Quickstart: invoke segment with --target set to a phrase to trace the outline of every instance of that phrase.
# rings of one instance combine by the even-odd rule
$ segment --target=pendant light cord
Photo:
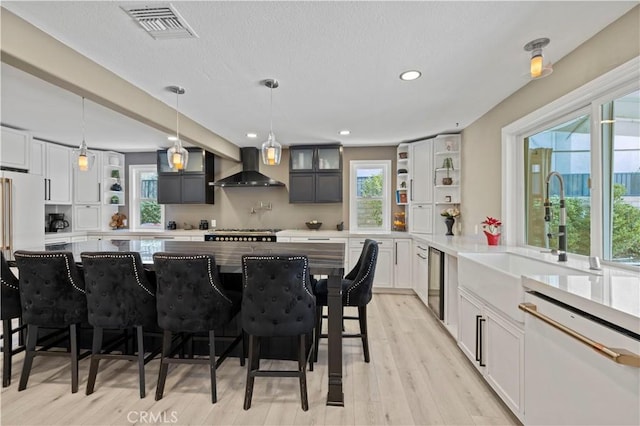
[[[274,133],[273,132],[272,120],[273,116],[273,83],[272,86],[270,88],[270,134]]]
[[[177,138],[176,144],[180,144],[179,131],[179,100],[180,90],[179,87],[176,91],[176,140]]]
[[[85,140],[85,99],[86,98],[82,97],[82,144],[80,145],[84,145],[86,143]]]

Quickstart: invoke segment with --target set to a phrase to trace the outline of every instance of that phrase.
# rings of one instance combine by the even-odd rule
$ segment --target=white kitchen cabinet
[[[412,259],[411,254],[411,239],[394,239],[394,288],[412,289],[411,273],[412,271],[411,263]]]
[[[417,241],[413,241],[412,271],[413,289],[425,305],[429,302],[427,301],[428,291],[428,244]]]
[[[46,143],[42,141],[38,140],[32,138],[31,143],[30,165],[29,172],[31,174],[42,176],[46,175],[45,174],[45,166],[46,168],[45,159],[46,158],[45,147]]]
[[[431,234],[433,230],[433,204],[410,204],[409,225],[409,232],[416,233]]]
[[[482,374],[487,382],[520,420],[524,418],[524,330],[498,311],[486,305],[481,299],[462,288],[458,288],[458,313],[458,344],[462,351]]]
[[[14,169],[29,170],[30,166],[31,136],[28,133],[6,127],[2,127],[0,141],[0,165],[6,167]]]
[[[63,146],[51,143],[45,143],[45,204],[60,205],[68,205],[72,204],[72,178],[71,149]]]
[[[94,204],[100,205],[101,201],[102,157],[102,153],[97,151],[89,151],[96,156],[94,166],[89,170],[83,172],[73,167],[73,196],[74,204],[83,204],[87,205]]]
[[[101,229],[101,209],[99,205],[73,205],[72,222],[73,231],[93,231]]]
[[[375,288],[394,288],[394,279],[395,265],[394,240],[390,238],[374,238],[378,243],[378,254],[373,286]],[[349,238],[349,270],[355,266],[362,252],[365,238]]]
[[[409,202],[417,204],[431,203],[433,190],[432,159],[432,140],[424,140],[418,142],[412,143],[409,156],[410,162],[410,168],[411,172],[409,190]]]

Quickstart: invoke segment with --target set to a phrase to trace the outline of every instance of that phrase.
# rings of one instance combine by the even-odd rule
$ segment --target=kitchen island
[[[311,275],[328,275],[328,386],[327,405],[345,405],[342,384],[342,308],[341,279],[344,274],[344,245],[335,243],[327,244],[293,243],[237,242],[174,241],[158,240],[94,240],[83,242],[59,244],[46,246],[46,251],[72,251],[75,260],[80,261],[81,252],[131,251],[140,253],[144,265],[153,268],[153,254],[157,252],[188,253],[205,253],[214,254],[221,273],[240,273],[243,254],[260,255],[286,254],[305,255],[309,258],[309,267]],[[36,247],[32,250],[42,250],[44,247]]]

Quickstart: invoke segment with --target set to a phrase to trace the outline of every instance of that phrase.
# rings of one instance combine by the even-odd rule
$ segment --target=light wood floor
[[[344,344],[344,407],[327,407],[326,339],[321,341],[319,360],[314,372],[308,372],[309,411],[303,412],[300,405],[298,380],[289,378],[256,378],[251,410],[242,410],[246,370],[240,366],[238,359],[227,359],[218,371],[218,402],[211,405],[208,370],[204,365],[171,365],[163,399],[156,403],[154,396],[159,362],[155,360],[147,364],[147,397],[139,400],[136,365],[125,361],[102,361],[95,393],[89,396],[84,395],[89,362],[88,357],[80,363],[80,391],[71,395],[68,361],[54,357],[36,357],[26,391],[17,392],[22,356],[14,357],[12,385],[1,390],[1,425],[128,425],[132,424],[223,425],[361,425],[369,424],[418,425],[503,425],[519,423],[477,373],[450,337],[415,296],[375,294],[369,308],[371,363],[364,364],[360,339],[345,339]],[[278,361],[262,361],[260,366],[284,369],[295,368],[293,363]],[[357,322],[347,321],[347,331],[356,326]]]

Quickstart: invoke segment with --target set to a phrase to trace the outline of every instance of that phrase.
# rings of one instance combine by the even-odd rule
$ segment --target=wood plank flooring
[[[218,371],[218,403],[211,404],[207,366],[198,365],[171,365],[162,401],[154,400],[159,361],[155,360],[146,365],[147,396],[139,400],[136,364],[123,361],[101,361],[94,394],[85,396],[89,358],[80,362],[80,391],[71,395],[68,360],[51,357],[36,357],[27,389],[21,393],[17,390],[23,355],[14,358],[12,384],[0,393],[0,421],[2,425],[121,425],[144,424],[205,425],[505,425],[518,425],[518,421],[499,400],[456,346],[453,340],[415,295],[376,294],[368,307],[370,337],[371,363],[364,364],[360,339],[345,339],[343,372],[345,407],[327,407],[326,339],[321,340],[319,359],[314,372],[308,372],[309,411],[302,412],[297,378],[256,378],[251,410],[243,411],[246,372],[237,359],[227,359]],[[296,368],[293,362],[265,360],[260,366],[276,369]],[[357,321],[346,321],[347,331],[356,331]]]

